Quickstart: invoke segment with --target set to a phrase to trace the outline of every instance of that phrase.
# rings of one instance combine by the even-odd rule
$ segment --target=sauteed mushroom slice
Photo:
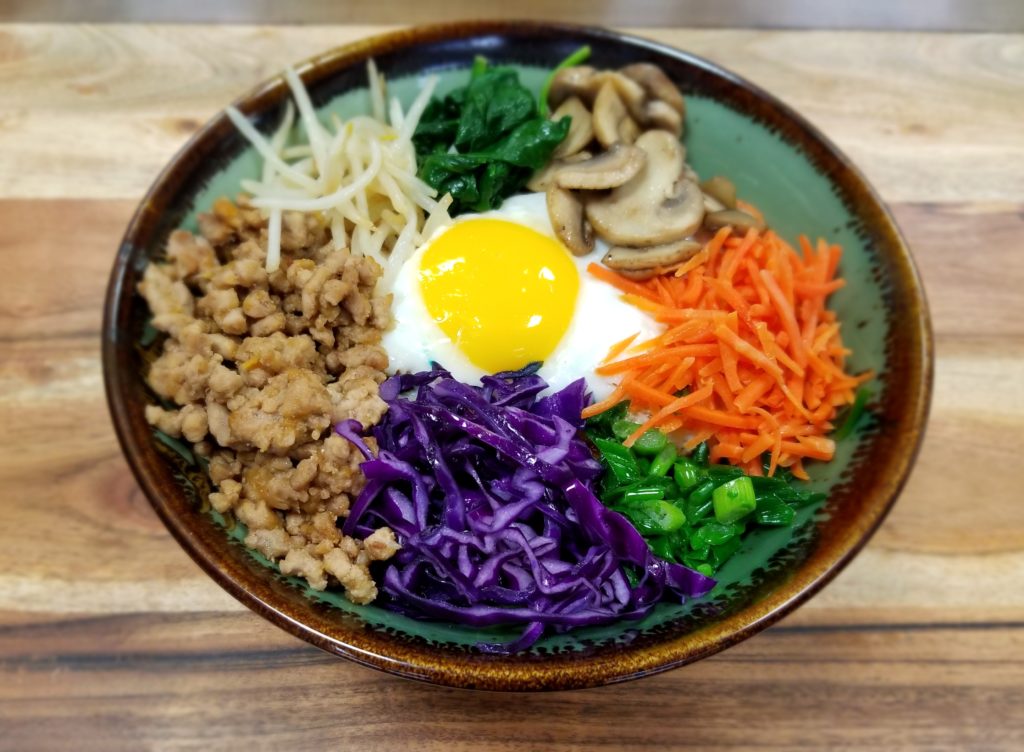
[[[559,167],[554,175],[555,184],[564,189],[587,190],[601,190],[619,187],[635,177],[645,164],[646,158],[645,152],[636,146],[618,143],[605,152],[585,161],[579,161]]]
[[[547,190],[546,195],[549,217],[556,234],[563,243],[574,255],[582,256],[594,249],[594,237],[592,229],[585,217],[583,205],[578,196],[555,185],[551,185]]]
[[[618,271],[639,271],[674,265],[687,260],[697,253],[703,247],[700,243],[690,238],[675,241],[659,245],[639,248],[616,246],[610,249],[605,255],[602,260],[604,264]]]
[[[588,85],[593,97],[597,96],[604,85],[610,83],[633,119],[642,123],[646,117],[646,109],[648,105],[648,97],[643,87],[636,82],[617,71],[608,71],[597,73]]]
[[[645,106],[643,122],[652,127],[664,129],[678,137],[682,135],[683,127],[682,116],[667,103],[661,100],[655,100]]]
[[[581,100],[575,96],[565,100],[551,116],[551,119],[556,121],[566,116],[571,118],[569,131],[566,137],[553,153],[553,158],[559,159],[574,155],[588,146],[594,136],[591,114]]]
[[[613,82],[606,80],[598,92],[594,101],[593,114],[593,130],[598,141],[606,148],[620,142],[630,144],[635,141],[640,131],[639,127],[630,115],[618,93]]]
[[[644,133],[635,144],[646,153],[645,165],[634,178],[604,196],[587,201],[586,214],[598,235],[613,244],[635,247],[657,245],[687,237],[700,227],[704,215],[703,196],[696,183],[682,177],[684,169],[684,150],[678,140],[666,131],[654,130]]]
[[[582,65],[565,68],[557,72],[552,80],[548,95],[548,105],[553,108],[560,106],[563,101],[574,96],[586,101],[592,101],[594,94],[590,92],[589,84],[598,72],[592,67]]]
[[[707,195],[713,198],[725,208],[732,209],[736,208],[736,203],[737,193],[736,188],[732,181],[722,176],[715,176],[699,184],[702,190]]]
[[[658,275],[659,271],[656,267],[634,270],[617,270],[617,273],[621,276],[634,281],[645,281]]]
[[[736,209],[727,209],[721,211],[713,212],[706,215],[704,219],[704,225],[709,229],[715,230],[726,226],[730,226],[738,230],[744,230],[755,229],[760,231],[764,229],[764,223],[749,213]]]
[[[652,99],[663,101],[679,114],[681,120],[685,115],[685,105],[683,97],[678,88],[657,65],[649,63],[635,63],[622,68],[620,72],[626,77],[638,83]]]
[[[529,190],[535,192],[545,192],[549,186],[554,184],[554,180],[559,170],[568,165],[593,159],[592,153],[588,151],[582,151],[560,160],[553,160],[543,167],[536,171],[526,185]]]

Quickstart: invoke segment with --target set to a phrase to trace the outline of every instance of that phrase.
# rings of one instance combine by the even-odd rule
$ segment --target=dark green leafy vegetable
[[[798,489],[788,471],[780,468],[774,477],[747,476],[739,467],[709,464],[707,446],[701,443],[690,456],[681,456],[667,437],[656,430],[646,432],[630,449],[621,444],[640,425],[628,419],[628,405],[624,403],[586,422],[586,432],[607,472],[595,489],[603,504],[627,516],[644,537],[653,554],[669,562],[683,564],[711,577],[739,550],[748,531],[758,527],[784,527],[794,525],[797,508],[823,500],[825,495]]]
[[[492,67],[482,58],[477,58],[471,71],[469,82],[441,99],[434,98],[424,111],[413,138],[420,166],[418,175],[441,194],[450,193],[453,199],[452,212],[483,211],[499,207],[505,198],[520,191],[533,173],[549,161],[552,153],[568,134],[569,118],[552,121],[540,115],[533,94],[520,83],[517,71],[508,67]]]

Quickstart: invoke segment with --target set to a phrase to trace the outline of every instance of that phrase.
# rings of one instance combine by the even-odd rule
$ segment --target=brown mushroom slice
[[[598,235],[613,244],[636,247],[658,245],[687,237],[700,227],[704,215],[703,196],[696,183],[680,178],[684,171],[683,148],[680,142],[665,130],[650,130],[641,135],[635,145],[646,153],[645,165],[635,177],[606,195],[588,201],[586,207],[587,216]]]
[[[728,208],[717,199],[707,193],[703,193],[703,204],[705,212],[705,219],[707,214],[725,210]]]
[[[704,224],[708,229],[715,230],[726,226],[730,226],[738,230],[744,230],[755,229],[759,231],[764,229],[764,223],[749,213],[735,209],[727,209],[707,214],[704,219]]]
[[[643,121],[650,127],[663,129],[678,137],[682,135],[683,127],[682,116],[667,103],[661,100],[653,100],[645,108]]]
[[[583,205],[580,199],[569,191],[553,185],[548,188],[546,195],[549,217],[556,235],[574,255],[582,256],[594,249],[594,237],[592,229],[585,217]]]
[[[659,269],[654,267],[635,270],[616,270],[617,274],[630,280],[640,282],[648,280],[659,275]]]
[[[549,186],[554,185],[554,179],[559,170],[568,165],[593,159],[592,153],[588,151],[582,151],[560,160],[553,160],[535,172],[526,185],[529,190],[535,192],[546,192]]]
[[[556,108],[569,98],[575,96],[586,102],[592,102],[595,92],[591,92],[589,84],[597,72],[592,66],[572,66],[557,71],[552,80],[548,94],[548,103],[551,108]]]
[[[725,208],[733,209],[736,208],[737,191],[733,182],[723,176],[715,176],[699,184],[702,191],[709,196],[715,199]]]
[[[616,246],[611,248],[605,255],[602,260],[605,265],[617,271],[636,271],[660,267],[665,267],[684,262],[701,250],[702,244],[690,238],[683,239],[660,245],[639,248]]]
[[[587,85],[595,98],[603,85],[610,82],[620,99],[633,119],[643,122],[646,117],[649,98],[643,87],[633,80],[616,71],[608,71],[598,72]]]
[[[596,138],[606,149],[617,143],[633,143],[639,134],[639,128],[630,116],[615,87],[611,81],[606,81],[601,87],[594,101],[593,114],[593,127]]]
[[[563,189],[586,190],[603,190],[619,187],[633,178],[643,168],[646,158],[645,152],[636,146],[618,143],[614,145],[608,150],[589,160],[576,162],[559,167],[554,174],[554,182]]]
[[[666,103],[679,114],[681,118],[685,116],[685,103],[683,97],[678,88],[658,66],[650,63],[634,63],[619,70],[624,76],[638,83],[645,91],[651,99],[660,100]]]
[[[551,116],[552,120],[556,121],[566,116],[570,117],[570,126],[567,136],[559,145],[552,154],[553,158],[558,159],[571,156],[583,150],[593,139],[594,135],[591,114],[578,97],[571,97],[564,101]]]

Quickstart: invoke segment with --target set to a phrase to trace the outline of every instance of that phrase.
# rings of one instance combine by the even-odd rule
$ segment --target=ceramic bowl
[[[923,291],[908,250],[886,208],[851,162],[808,122],[774,97],[706,60],[655,43],[605,30],[570,26],[483,22],[414,28],[371,38],[315,57],[297,67],[317,108],[347,116],[368,110],[365,63],[372,56],[389,81],[390,93],[410,101],[425,73],[441,74],[441,91],[459,84],[477,54],[518,68],[526,85],[539,87],[546,70],[584,44],[591,45],[593,65],[612,68],[638,61],[657,62],[679,86],[688,100],[685,141],[692,166],[702,175],[726,174],[784,237],[823,236],[844,246],[841,272],[848,284],[830,300],[841,319],[853,370],[875,369],[869,422],[852,438],[840,443],[835,461],[811,467],[813,487],[829,492],[827,503],[803,511],[793,529],[759,530],[719,574],[719,584],[708,596],[683,604],[661,604],[646,618],[544,638],[529,651],[509,657],[484,655],[473,645],[505,636],[444,623],[417,621],[374,606],[354,607],[334,592],[315,593],[242,546],[240,525],[229,526],[206,505],[209,479],[155,439],[143,416],[151,397],[142,378],[154,345],[145,345],[146,306],[135,291],[144,265],[161,255],[168,234],[177,227],[196,229],[196,216],[218,196],[238,194],[240,178],[257,175],[258,159],[222,113],[198,132],[157,179],[131,221],[117,255],[106,300],[103,347],[106,389],[115,425],[126,456],[147,498],[181,545],[216,582],[256,612],[302,639],[337,655],[402,676],[450,686],[511,690],[580,688],[637,678],[686,664],[738,643],[784,616],[819,590],[857,553],[885,517],[907,477],[922,436],[930,395],[932,367],[931,337]],[[266,132],[279,120],[287,93],[282,78],[275,78],[234,103]]]

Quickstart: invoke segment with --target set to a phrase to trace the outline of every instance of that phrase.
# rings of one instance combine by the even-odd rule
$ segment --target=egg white
[[[566,249],[564,253],[575,262],[579,277],[579,289],[572,320],[559,343],[538,372],[556,391],[583,376],[597,401],[612,393],[616,380],[597,375],[593,370],[601,363],[610,345],[638,332],[637,342],[656,336],[660,331],[659,325],[646,313],[623,301],[619,291],[589,274],[585,268],[591,261],[599,261],[608,247],[598,239],[594,251],[583,258],[574,256]],[[427,369],[432,361],[442,364],[459,381],[475,383],[487,372],[472,364],[429,315],[419,287],[418,274],[422,257],[426,250],[447,228],[441,228],[413,254],[397,273],[393,287],[393,326],[384,334],[383,344],[389,355],[392,371],[413,372]],[[548,237],[556,238],[549,219],[544,193],[532,193],[511,197],[497,210],[458,217],[456,222],[482,218],[502,219],[528,227]]]

